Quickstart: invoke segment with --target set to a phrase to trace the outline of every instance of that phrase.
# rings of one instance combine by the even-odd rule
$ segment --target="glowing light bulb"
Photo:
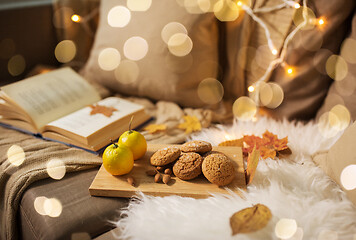
[[[237,5],[241,7],[243,5],[242,1],[238,1],[237,4]]]
[[[251,85],[251,86],[248,87],[248,91],[250,92],[254,92],[255,88],[255,87]]]
[[[75,14],[73,16],[72,14],[71,20],[74,22],[80,22],[81,21],[81,17],[79,15]]]
[[[294,6],[295,9],[299,9],[301,7],[299,3],[295,3]]]
[[[278,53],[277,49],[272,49],[272,51],[271,51],[273,55],[277,55]]]
[[[321,26],[325,24],[325,22],[324,18],[319,18],[317,21],[317,23]]]
[[[286,73],[289,75],[293,75],[295,72],[294,68],[292,67],[287,67],[286,69]]]

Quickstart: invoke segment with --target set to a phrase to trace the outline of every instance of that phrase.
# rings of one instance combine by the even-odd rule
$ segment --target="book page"
[[[145,108],[142,106],[120,98],[114,97],[110,97],[100,101],[94,105],[100,106],[104,106],[108,108],[111,108],[112,114],[111,116],[107,116],[101,113],[92,114],[92,110],[94,112],[96,111],[90,106],[84,108],[50,123],[46,126],[54,126],[68,131],[84,137],[86,138],[99,130],[115,121]]]
[[[39,130],[45,125],[50,122],[100,100],[100,97],[96,90],[78,74],[73,69],[68,68],[61,69],[42,74],[2,87],[1,90],[30,115]]]

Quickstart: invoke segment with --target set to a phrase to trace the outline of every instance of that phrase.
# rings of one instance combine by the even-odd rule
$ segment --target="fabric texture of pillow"
[[[341,79],[332,83],[323,105],[321,109],[318,112],[317,117],[319,117],[324,113],[331,110],[335,105],[340,104],[345,106],[350,112],[352,120],[356,120],[356,92],[355,94],[356,86],[356,56],[355,52],[356,48],[356,12],[353,17],[352,24],[352,31],[348,37],[343,42],[341,49],[340,56],[346,61],[347,65],[347,73],[344,78]]]
[[[271,117],[306,120],[314,117],[322,104],[331,83],[331,80],[325,71],[325,63],[330,55],[339,51],[340,45],[348,30],[349,17],[354,8],[354,0],[321,0],[319,1],[308,1],[308,6],[318,18],[322,16],[326,19],[325,27],[321,29],[317,28],[300,30],[292,40],[288,48],[285,61],[287,65],[277,67],[269,77],[269,82],[275,82],[281,86],[284,92],[284,101],[277,109],[265,109]],[[264,73],[270,61],[276,58],[268,48],[265,33],[260,26],[245,14],[241,24],[228,23],[227,39],[228,51],[228,69],[224,79],[225,89],[229,91],[228,96],[236,98],[247,94],[247,87],[257,81]],[[279,53],[286,37],[295,27],[293,21],[294,15],[298,11],[293,8],[285,8],[271,12],[255,14],[264,20],[271,33],[272,40]],[[269,0],[253,0],[251,9],[273,5],[277,5],[281,1]],[[293,66],[296,72],[291,76],[287,75],[285,69],[288,65]]]
[[[146,11],[135,11],[127,4],[131,1],[102,0],[101,4],[99,24],[94,43],[88,62],[81,72],[84,77],[100,84],[117,93],[150,98],[154,100],[160,100],[173,101],[185,107],[200,107],[205,105],[198,96],[197,89],[200,82],[207,78],[217,78],[218,70],[218,29],[216,19],[212,13],[198,14],[191,14],[176,1],[153,1]],[[162,29],[170,22],[176,22],[184,26],[193,46],[189,54],[181,53],[187,49],[178,40],[174,42],[171,37],[168,42],[181,56],[172,55],[167,44],[161,36]],[[119,27],[112,27],[108,21],[108,14],[114,14],[111,10],[116,7],[117,11],[122,13],[116,17],[123,21],[116,23]],[[115,52],[112,58],[107,56],[111,61],[105,61],[105,55],[102,51],[108,48],[114,48],[107,52]],[[189,40],[185,39],[185,46],[189,46]],[[103,61],[101,66],[98,59],[102,57]]]

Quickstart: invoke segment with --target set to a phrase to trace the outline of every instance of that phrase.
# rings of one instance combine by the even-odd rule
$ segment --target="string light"
[[[272,49],[272,51],[271,51],[273,55],[277,55],[278,53],[277,49]]]
[[[294,6],[295,9],[299,9],[301,7],[299,3],[295,3]]]
[[[325,23],[325,19],[322,17],[320,17],[320,18],[316,20],[318,25],[321,26],[323,26]]]
[[[292,67],[288,67],[286,70],[286,72],[290,75],[294,74],[292,73],[294,72]]]
[[[255,91],[255,87],[251,85],[251,86],[248,87],[248,91],[252,93],[253,92]]]
[[[237,4],[240,8],[243,4],[241,1],[238,1]]]
[[[81,17],[79,15],[75,14],[74,13],[71,17],[71,20],[74,22],[80,22],[81,21]]]

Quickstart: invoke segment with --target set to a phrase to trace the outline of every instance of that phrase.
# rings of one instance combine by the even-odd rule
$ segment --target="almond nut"
[[[166,174],[164,175],[162,181],[163,179],[163,183],[168,184],[171,179],[171,176]]]
[[[162,175],[159,173],[157,173],[154,178],[155,183],[158,183],[162,181]]]

